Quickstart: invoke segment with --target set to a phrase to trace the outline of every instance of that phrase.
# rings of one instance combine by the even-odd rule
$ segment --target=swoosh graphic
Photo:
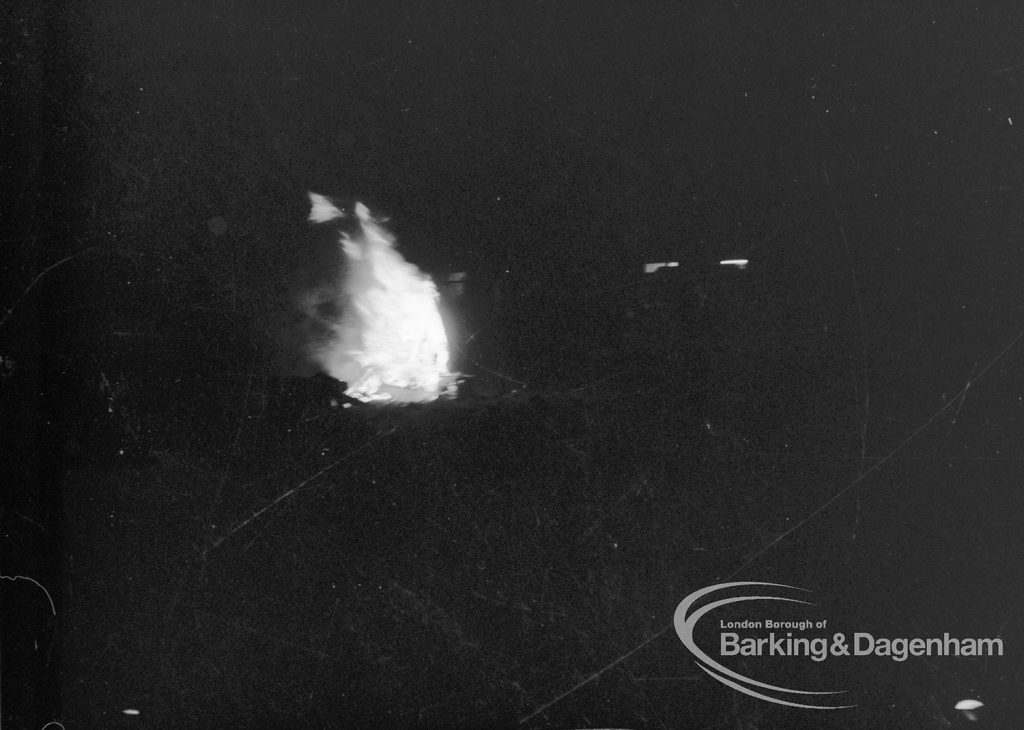
[[[846,691],[805,691],[764,683],[745,676],[726,668],[706,654],[693,640],[693,631],[698,621],[709,612],[726,605],[743,602],[760,600],[789,602],[807,605],[815,605],[807,601],[779,596],[763,595],[733,597],[712,602],[691,613],[692,606],[705,596],[726,589],[757,586],[777,587],[807,592],[800,588],[783,584],[759,582],[732,582],[710,586],[690,594],[678,606],[674,614],[673,622],[677,634],[681,641],[696,657],[698,667],[727,686],[754,697],[779,704],[810,709],[845,709],[856,705],[836,706],[823,706],[795,703],[767,695],[750,688],[754,687],[781,693],[818,696],[840,694]]]

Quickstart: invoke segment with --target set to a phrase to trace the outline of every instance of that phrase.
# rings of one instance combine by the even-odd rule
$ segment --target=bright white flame
[[[448,341],[438,307],[438,291],[432,280],[394,250],[394,237],[379,224],[362,203],[356,203],[354,210],[358,226],[354,233],[341,233],[339,241],[347,264],[339,296],[344,308],[337,320],[328,323],[332,334],[330,339],[314,348],[310,356],[327,374],[347,384],[346,395],[367,402],[421,402],[435,400],[451,381]],[[312,208],[309,217],[310,222],[321,223],[350,217],[323,196],[309,193]]]

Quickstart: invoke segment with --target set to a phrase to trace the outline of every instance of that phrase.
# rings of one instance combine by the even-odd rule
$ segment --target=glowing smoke
[[[340,209],[328,198],[311,192],[309,222],[320,224],[338,221],[347,225],[339,227],[339,242],[346,264],[337,294],[338,307],[325,321],[327,336],[309,347],[309,358],[327,374],[347,384],[346,395],[367,402],[421,402],[435,400],[455,378],[449,370],[449,351],[447,337],[438,308],[439,291],[429,277],[403,258],[394,248],[394,237],[379,224],[362,203],[356,203],[351,213]]]

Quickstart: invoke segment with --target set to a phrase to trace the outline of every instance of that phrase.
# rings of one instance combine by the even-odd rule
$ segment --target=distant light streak
[[[672,262],[646,263],[644,265],[644,274],[650,274],[655,272],[662,268],[674,268],[679,267],[679,262],[676,261]]]
[[[720,265],[725,266],[732,266],[742,270],[746,268],[749,262],[749,259],[724,259],[719,262]]]

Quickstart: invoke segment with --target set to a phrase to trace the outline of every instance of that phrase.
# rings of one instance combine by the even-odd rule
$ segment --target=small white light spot
[[[1013,126],[1013,122],[1012,117],[1008,117],[1007,119],[1010,126]]]
[[[141,714],[139,710],[130,708],[122,710],[123,715],[135,716],[139,716]]]
[[[957,710],[974,710],[983,706],[983,703],[974,699],[965,699],[956,703],[955,708]]]
[[[965,719],[971,722],[976,722],[980,719],[978,710],[983,707],[983,703],[977,700],[971,699],[966,699],[958,702],[954,707],[961,712]]]

